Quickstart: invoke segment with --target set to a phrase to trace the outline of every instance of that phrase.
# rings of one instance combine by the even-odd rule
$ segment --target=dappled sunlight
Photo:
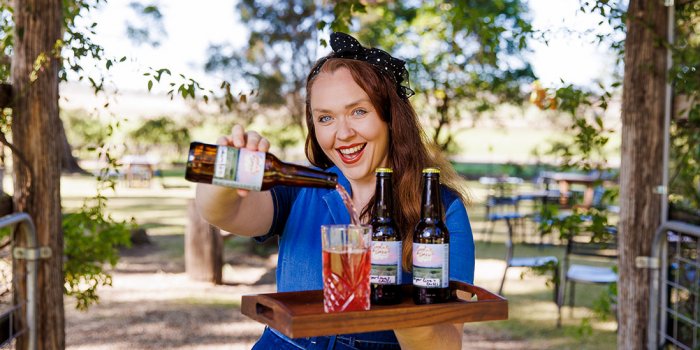
[[[536,294],[545,292],[552,293],[552,288],[546,285],[548,277],[535,274],[532,270],[525,268],[512,267],[508,271],[506,278],[504,289],[504,294],[509,295],[525,295]],[[497,291],[501,281],[505,267],[505,263],[503,260],[491,259],[477,259],[475,270],[475,284],[492,291]]]
[[[242,284],[252,284],[258,281],[269,269],[261,267],[233,266],[229,264],[223,265],[222,278],[225,283]]]
[[[150,236],[156,236],[179,235],[184,235],[184,223],[180,224],[159,226],[153,227],[147,227],[147,234]],[[147,225],[149,223],[143,223]]]
[[[497,285],[500,281],[505,267],[505,263],[503,260],[491,259],[476,259],[475,266],[475,279],[474,281],[476,285],[484,287],[491,285],[495,283]]]
[[[552,301],[542,301],[530,300],[526,301],[517,301],[509,303],[509,311],[512,315],[516,315],[517,319],[524,321],[530,320],[545,321],[554,321],[558,316],[558,312],[556,304]]]
[[[251,288],[248,284],[232,285],[214,285],[208,282],[191,280],[185,273],[113,273],[113,288],[107,287],[102,290],[100,296],[113,302],[160,301],[190,299],[217,300],[222,302],[239,303],[241,295],[251,292]],[[274,291],[274,286],[270,286],[269,290]]]
[[[160,197],[185,198],[193,198],[195,186],[182,180],[181,188],[162,188],[164,183],[157,179],[153,179],[147,187],[128,187],[124,181],[118,180],[116,183],[115,191],[108,189],[103,192],[103,195],[110,197]],[[95,177],[89,176],[65,175],[61,177],[61,193],[62,197],[93,197],[97,192],[97,181]],[[169,179],[165,181],[177,181]],[[181,179],[177,179],[179,185]]]
[[[546,284],[548,277],[536,275],[530,268],[524,268],[513,267],[508,270],[504,289],[504,293],[513,295],[516,294],[533,294],[545,291],[552,293],[553,289],[553,286],[547,286]]]
[[[248,239],[239,237],[227,238],[224,249],[223,284],[219,286],[191,280],[184,271],[184,235],[187,222],[187,203],[193,196],[193,189],[161,189],[155,181],[149,188],[129,188],[119,184],[116,192],[108,191],[108,213],[117,219],[135,219],[140,228],[145,228],[153,243],[120,250],[123,256],[112,271],[113,286],[100,289],[100,304],[91,307],[90,316],[73,310],[74,302],[67,298],[67,317],[72,332],[68,332],[72,349],[129,349],[146,347],[154,340],[160,344],[174,344],[179,342],[189,349],[243,349],[249,349],[265,326],[248,319],[238,311],[242,295],[275,292],[274,271],[277,255],[261,256],[250,254],[255,245]],[[577,287],[577,307],[572,318],[565,307],[562,314],[566,331],[556,329],[557,309],[552,299],[553,288],[546,285],[547,276],[537,276],[526,268],[510,268],[508,273],[503,292],[509,303],[509,321],[467,324],[464,333],[464,344],[469,344],[471,349],[549,349],[572,348],[595,348],[572,337],[570,333],[579,328],[583,318],[592,318],[591,301],[585,300],[584,295],[600,295],[600,290]],[[489,225],[480,219],[484,213],[483,206],[473,203],[469,211],[476,240],[475,285],[497,292],[505,266],[505,225],[498,222],[489,238],[482,235]],[[88,177],[64,177],[63,210],[74,210],[79,208],[95,183]],[[562,247],[517,244],[516,251],[518,255],[561,255]],[[100,338],[77,340],[79,330],[95,332],[96,327],[111,327],[119,330],[122,338],[109,340]],[[616,322],[593,320],[590,324],[595,333],[615,334]],[[192,323],[193,314],[217,318],[207,322],[207,329],[197,329]],[[482,195],[477,187],[472,185],[474,202]],[[491,244],[478,240],[490,238]],[[108,341],[110,346],[100,347]]]

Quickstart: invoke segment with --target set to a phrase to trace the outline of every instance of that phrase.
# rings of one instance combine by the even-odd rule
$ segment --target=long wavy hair
[[[431,146],[412,106],[408,100],[400,97],[397,92],[395,83],[387,76],[368,63],[356,60],[339,58],[330,58],[326,60],[319,60],[311,71],[318,74],[311,73],[307,78],[306,113],[306,123],[308,130],[305,146],[305,152],[310,163],[324,169],[335,165],[325,154],[317,141],[310,104],[311,90],[316,77],[324,72],[331,73],[342,68],[348,69],[354,80],[367,94],[380,117],[389,127],[389,166],[393,168],[394,219],[397,225],[403,241],[402,262],[404,270],[410,271],[412,264],[412,247],[414,228],[420,219],[422,169],[426,167],[439,167],[441,171],[441,183],[457,194],[466,205],[468,197],[460,184],[461,179],[443,154],[435,147]],[[365,208],[361,210],[361,219],[366,223],[371,216],[374,208],[374,195]]]

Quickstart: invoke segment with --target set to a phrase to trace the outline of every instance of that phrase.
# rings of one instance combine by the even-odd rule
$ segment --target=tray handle
[[[285,313],[286,309],[284,305],[281,305],[279,301],[264,295],[254,296],[245,295],[243,298],[242,307],[241,311],[250,317],[262,323],[270,325],[277,324],[286,318]]]
[[[499,295],[491,292],[483,288],[477,286],[462,282],[456,281],[451,281],[450,284],[452,289],[455,290],[458,297],[459,298],[466,301],[471,301],[475,295],[478,301],[491,300],[507,300]]]
[[[254,306],[256,316],[267,323],[272,323],[275,319],[275,313],[274,308],[258,301],[258,302],[255,303],[255,308]]]

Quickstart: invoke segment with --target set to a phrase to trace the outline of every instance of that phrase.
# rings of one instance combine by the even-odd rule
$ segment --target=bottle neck
[[[384,221],[392,220],[393,212],[392,183],[391,177],[386,175],[381,175],[377,177],[375,193],[374,217],[379,220]]]
[[[431,174],[423,177],[424,183],[421,204],[421,219],[430,219],[441,220],[442,216],[442,207],[440,193],[440,186],[439,177],[435,174]]]
[[[337,175],[333,173],[317,170],[304,166],[283,162],[268,152],[266,155],[265,178],[272,179],[278,184],[283,185],[301,186],[308,187],[336,188],[337,184]]]

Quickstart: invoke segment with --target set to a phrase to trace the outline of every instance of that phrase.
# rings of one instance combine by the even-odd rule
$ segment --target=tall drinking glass
[[[371,225],[321,225],[323,252],[324,312],[331,312],[370,310],[370,287],[369,280],[371,264],[370,248],[371,242]]]

